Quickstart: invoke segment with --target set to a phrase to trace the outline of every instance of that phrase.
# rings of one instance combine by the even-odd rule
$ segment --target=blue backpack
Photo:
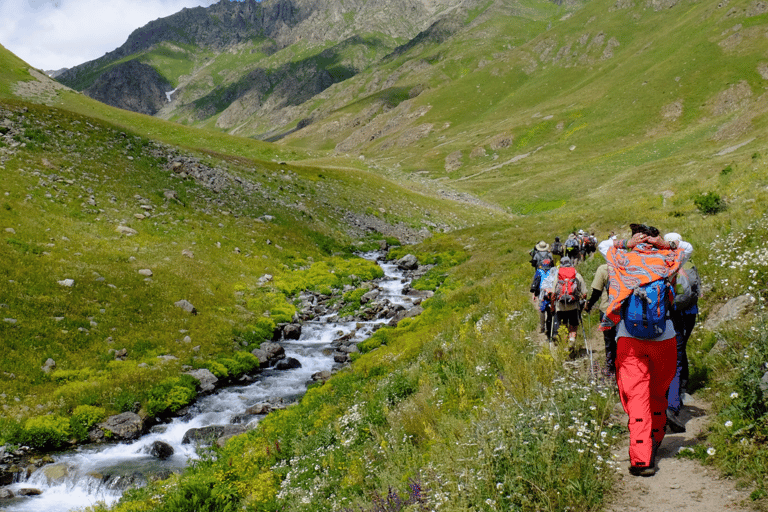
[[[633,293],[625,299],[622,305],[622,316],[626,330],[633,337],[643,339],[652,339],[657,338],[663,334],[666,328],[666,323],[668,312],[671,308],[670,296],[673,295],[673,290],[664,278],[632,289]]]

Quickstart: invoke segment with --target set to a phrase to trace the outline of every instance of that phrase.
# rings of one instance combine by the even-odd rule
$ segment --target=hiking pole
[[[584,338],[585,342],[585,347],[589,356],[590,368],[590,373],[594,379],[595,376],[594,371],[594,366],[592,352],[588,344],[588,342],[585,329],[584,324],[582,317],[582,311],[579,307],[579,322],[581,325]]]

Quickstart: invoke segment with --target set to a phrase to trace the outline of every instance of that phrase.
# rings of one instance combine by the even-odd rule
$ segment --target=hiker
[[[535,246],[529,253],[531,257],[530,262],[534,269],[538,269],[548,261],[548,266],[552,266],[553,257],[548,244],[543,240],[538,242]]]
[[[689,364],[687,354],[687,344],[696,321],[698,310],[698,300],[701,294],[701,286],[700,277],[695,265],[689,260],[694,248],[687,242],[683,241],[681,235],[673,232],[665,235],[664,240],[676,242],[683,251],[683,264],[678,272],[675,282],[675,307],[672,314],[677,336],[677,365],[675,375],[670,385],[668,393],[667,422],[673,433],[685,432],[685,426],[678,417],[680,410],[684,404],[682,398],[685,393],[689,376]]]
[[[541,282],[553,266],[553,261],[551,255],[548,251],[549,245],[542,241],[536,245],[537,252],[534,256],[537,260],[537,265],[534,274],[530,289],[532,296],[532,302],[536,305],[537,300],[540,300],[541,290]],[[540,333],[546,333],[546,310],[541,308],[541,304],[539,304],[540,318]]]
[[[579,255],[580,247],[579,241],[575,233],[571,233],[566,240],[565,245],[565,254],[573,263],[573,264],[577,263]]]
[[[545,333],[548,342],[552,342],[553,338],[553,321],[554,313],[553,295],[555,287],[557,283],[558,267],[552,266],[543,276],[541,280],[539,296],[540,325],[544,328],[541,332]]]
[[[585,233],[583,240],[583,255],[584,261],[588,257],[592,256],[596,252],[597,246],[597,239],[593,231],[590,235]]]
[[[553,243],[551,247],[551,252],[553,256],[555,265],[559,264],[560,258],[564,257],[564,247],[560,240],[560,236],[556,236]]]
[[[609,273],[607,264],[602,264],[597,269],[591,285],[592,290],[591,295],[585,307],[585,312],[589,313],[594,305],[599,301],[600,322],[603,322],[609,301],[608,297],[609,295]],[[615,377],[616,345],[616,328],[615,326],[603,331],[603,335],[605,347],[605,359],[606,365],[603,371],[603,375],[610,377]]]
[[[609,302],[601,330],[617,327],[616,375],[621,402],[628,415],[630,474],[637,476],[650,476],[656,473],[655,459],[656,453],[665,433],[667,401],[667,391],[676,371],[676,333],[669,313],[674,295],[667,281],[673,279],[681,264],[683,252],[674,241],[667,242],[659,236],[658,229],[642,224],[631,224],[632,236],[629,240],[614,240],[613,247],[608,248],[606,255],[609,273]]]
[[[573,262],[567,255],[561,259],[557,274],[557,282],[554,288],[552,300],[555,306],[555,316],[553,324],[553,338],[557,335],[560,324],[564,323],[568,328],[568,339],[571,346],[575,342],[579,321],[581,302],[586,297],[586,285],[584,279],[573,266]]]

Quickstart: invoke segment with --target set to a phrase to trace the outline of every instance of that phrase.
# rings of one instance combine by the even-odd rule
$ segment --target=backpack
[[[578,283],[576,277],[576,269],[572,267],[561,267],[558,271],[557,278],[558,280],[555,289],[555,300],[562,304],[573,304],[579,301],[577,294]]]
[[[566,248],[573,249],[573,248],[577,248],[579,245],[579,241],[575,238],[568,238],[565,243]]]
[[[562,256],[563,254],[563,246],[561,242],[557,241],[553,242],[551,250],[552,254]]]
[[[685,311],[697,304],[699,293],[699,286],[700,280],[698,272],[696,268],[693,264],[687,263],[681,266],[677,274],[675,284],[675,293],[674,306],[677,311]]]
[[[632,294],[622,302],[621,315],[626,329],[632,337],[644,339],[652,339],[657,338],[663,334],[666,328],[667,314],[671,306],[670,295],[674,293],[669,283],[664,279],[660,279],[633,289]]]
[[[585,236],[583,243],[584,247],[588,250],[595,249],[596,247],[596,240],[594,237],[590,236]]]
[[[550,253],[543,251],[537,251],[532,257],[530,261],[531,265],[535,267],[537,270],[543,268],[548,269],[553,266],[553,262],[550,257]]]

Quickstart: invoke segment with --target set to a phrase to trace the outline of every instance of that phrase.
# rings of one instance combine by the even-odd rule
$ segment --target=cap
[[[664,236],[664,240],[668,242],[675,241],[673,242],[678,242],[682,241],[682,238],[680,234],[675,232],[670,232],[672,233],[668,233]]]

